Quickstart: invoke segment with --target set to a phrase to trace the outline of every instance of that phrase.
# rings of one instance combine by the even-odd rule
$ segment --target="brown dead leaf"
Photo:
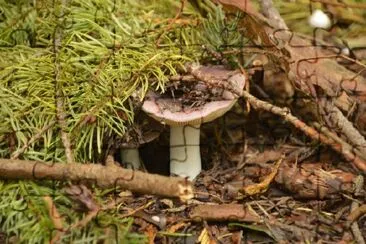
[[[72,186],[65,188],[65,192],[67,193],[69,197],[79,204],[82,208],[83,209],[87,208],[90,211],[95,211],[99,209],[100,207],[96,201],[94,199],[90,190],[84,185],[72,185]]]
[[[145,230],[144,232],[148,238],[149,244],[153,244],[155,243],[154,241],[157,234],[157,228],[155,227],[151,224],[149,224]]]
[[[199,236],[197,241],[202,244],[216,244],[216,241],[210,238],[209,234],[206,228],[203,228],[203,230],[201,232],[200,236]]]
[[[172,225],[174,226],[168,227],[170,228],[166,231],[169,233],[174,233],[180,229],[189,225],[191,224],[187,222],[177,222],[179,223]]]
[[[232,234],[231,239],[232,243],[235,244],[241,244],[242,242],[243,231],[241,230],[242,231],[237,231]]]
[[[271,173],[268,176],[267,175],[263,181],[257,184],[247,186],[242,189],[242,192],[245,194],[250,196],[253,195],[265,192],[268,188],[270,184],[274,179],[283,160],[283,157],[281,157],[276,163]]]
[[[170,199],[161,199],[160,202],[164,204],[166,206],[171,209],[174,207],[174,204],[172,200]]]
[[[47,196],[44,196],[43,199],[46,204],[47,208],[49,212],[49,215],[53,223],[55,229],[58,230],[63,230],[63,219],[61,215],[59,213],[51,197]]]

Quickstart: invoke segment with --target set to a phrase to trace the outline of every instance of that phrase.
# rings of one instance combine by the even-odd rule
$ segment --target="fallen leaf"
[[[216,242],[216,241],[211,239],[208,232],[206,228],[203,228],[203,230],[201,232],[200,236],[199,236],[197,241],[202,244],[215,244]]]
[[[94,199],[90,190],[84,185],[72,185],[72,186],[65,188],[65,191],[69,197],[79,204],[83,209],[86,208],[90,211],[95,211],[99,209],[100,207],[96,201]]]
[[[153,244],[155,243],[154,241],[157,234],[157,229],[151,224],[149,224],[146,229],[145,232],[146,236],[147,235],[149,242],[149,244]]]
[[[265,178],[263,181],[257,184],[247,186],[242,189],[242,192],[245,194],[250,196],[253,195],[265,192],[268,188],[270,184],[274,179],[282,162],[283,158],[282,156],[276,163],[271,173],[267,176]]]
[[[168,229],[167,232],[171,233],[175,233],[178,230],[182,228],[188,226],[186,225],[190,225],[190,223],[184,222],[177,222],[179,223],[175,224]]]

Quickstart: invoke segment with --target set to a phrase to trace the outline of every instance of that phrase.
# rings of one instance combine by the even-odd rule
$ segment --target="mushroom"
[[[236,102],[238,96],[222,88],[217,84],[223,84],[238,92],[240,94],[244,87],[245,83],[245,76],[238,71],[229,70],[220,65],[205,66],[197,65],[190,65],[189,70],[197,82],[192,82],[192,79],[188,79],[185,83],[181,79],[183,96],[178,97],[174,94],[179,94],[179,90],[175,89],[173,97],[166,94],[158,94],[155,92],[149,92],[143,104],[142,109],[150,116],[163,124],[170,125],[170,170],[171,174],[187,177],[192,180],[200,173],[201,169],[200,142],[200,124],[209,122],[225,114]],[[194,97],[187,99],[188,94]],[[196,77],[200,77],[201,82]]]
[[[316,9],[309,18],[308,20],[310,25],[315,28],[317,28],[328,29],[331,25],[331,21],[327,14],[325,14],[322,10],[318,9]]]
[[[121,159],[123,164],[126,165],[126,168],[135,169],[140,169],[142,165],[141,166],[141,161],[139,155],[139,150],[138,152],[139,145],[135,143],[132,142],[131,144],[127,143],[124,143],[124,145],[122,145],[121,154]]]
[[[142,168],[141,160],[139,154],[139,147],[143,144],[148,143],[156,139],[160,134],[160,128],[157,127],[150,123],[146,124],[142,124],[141,126],[135,126],[131,128],[131,130],[126,133],[124,139],[121,144],[120,149],[121,147],[121,157],[122,163],[126,165],[127,168],[138,169]]]

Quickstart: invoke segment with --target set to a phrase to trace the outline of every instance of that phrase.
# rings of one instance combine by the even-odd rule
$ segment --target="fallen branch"
[[[329,116],[331,121],[336,129],[338,131],[345,135],[349,142],[358,150],[357,154],[363,158],[366,159],[366,141],[365,139],[356,128],[354,128],[353,124],[347,119],[337,107],[332,105],[329,101],[328,103],[325,99],[321,102],[323,102],[325,111],[326,111]]]
[[[345,159],[351,162],[359,169],[364,172],[366,172],[366,161],[358,156],[353,152],[353,147],[347,148],[330,138],[328,138],[320,132],[309,126],[299,119],[291,114],[291,111],[287,108],[283,108],[275,106],[270,103],[260,100],[246,91],[238,91],[230,86],[222,83],[219,83],[210,77],[206,77],[196,70],[194,70],[192,65],[187,65],[188,71],[195,77],[206,83],[207,85],[212,86],[220,87],[238,96],[243,96],[253,107],[257,109],[261,109],[280,116],[286,121],[290,123],[311,138],[329,146],[338,153],[342,154]]]
[[[273,105],[269,103],[258,99],[246,91],[242,91],[243,97],[249,101],[251,105],[255,108],[264,110],[280,116],[286,121],[290,123],[297,128],[301,130],[305,134],[314,140],[317,140],[329,146],[334,150],[342,154],[345,159],[352,162],[357,168],[366,173],[366,161],[353,153],[352,148],[348,149],[337,143],[332,139],[328,138],[321,133],[317,131],[313,128],[307,125],[296,117],[292,115],[288,108],[281,108]]]
[[[88,182],[93,183],[100,187],[104,188],[119,187],[136,193],[156,195],[170,197],[177,197],[184,201],[193,198],[193,188],[190,181],[184,179],[179,177],[168,177],[120,168],[121,167],[111,166],[109,167],[98,164],[91,164],[71,163],[65,164],[59,163],[47,164],[42,162],[21,160],[4,159],[0,159],[0,178],[4,179],[39,180],[55,180],[79,182]]]
[[[190,218],[194,221],[198,222],[205,221],[229,221],[252,222],[260,222],[260,217],[249,207],[245,205],[237,204],[223,204],[221,205],[198,205],[192,210],[190,214]]]

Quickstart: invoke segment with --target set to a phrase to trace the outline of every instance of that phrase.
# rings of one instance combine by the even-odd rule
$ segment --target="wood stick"
[[[351,162],[359,169],[363,172],[366,172],[366,161],[362,158],[358,157],[352,150],[352,148],[346,148],[342,146],[344,145],[339,144],[332,139],[327,137],[323,134],[317,131],[313,128],[309,126],[299,119],[291,114],[290,110],[286,108],[281,108],[264,101],[262,101],[245,91],[242,91],[243,97],[248,100],[253,107],[257,109],[262,109],[264,110],[280,116],[286,121],[290,123],[294,126],[300,130],[305,134],[314,140],[319,140],[320,142],[329,146],[334,150],[342,154],[345,159]]]
[[[170,197],[177,197],[184,201],[193,198],[193,188],[191,182],[185,179],[178,177],[169,177],[163,176],[125,169],[115,166],[105,166],[98,164],[92,164],[70,163],[66,164],[60,163],[49,163],[24,160],[0,159],[0,178],[5,179],[19,179],[23,180],[27,179],[36,180],[55,180],[79,182],[88,182],[93,183],[102,188],[120,187],[133,192],[144,194],[149,194]]]
[[[190,213],[190,217],[193,221],[200,222],[205,220],[208,221],[231,221],[252,222],[260,222],[260,217],[249,207],[245,205],[239,204],[230,204],[212,205],[208,205],[199,205],[194,208]]]

